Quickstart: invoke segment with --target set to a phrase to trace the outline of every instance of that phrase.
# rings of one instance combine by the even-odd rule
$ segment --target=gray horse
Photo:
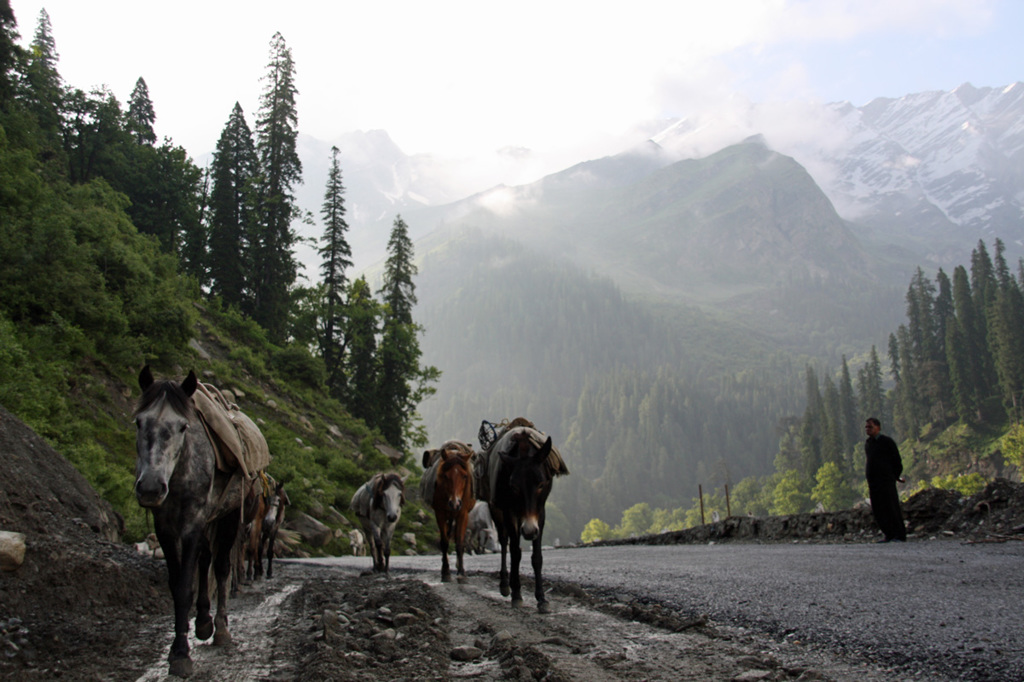
[[[388,573],[391,548],[391,540],[405,500],[404,483],[396,473],[375,475],[355,492],[349,506],[356,514],[363,527],[373,560],[373,571]]]
[[[192,397],[199,383],[192,371],[183,382],[155,381],[147,365],[140,373],[139,384],[143,392],[135,416],[137,431],[137,457],[134,489],[138,503],[152,512],[156,534],[166,559],[175,615],[175,634],[169,654],[170,674],[186,678],[194,671],[188,644],[189,612],[195,599],[195,634],[201,641],[212,637],[215,645],[230,645],[226,602],[231,550],[238,532],[243,474],[239,472],[223,472],[217,469],[214,448],[195,409]],[[212,561],[217,587],[217,619],[211,619],[208,575]]]

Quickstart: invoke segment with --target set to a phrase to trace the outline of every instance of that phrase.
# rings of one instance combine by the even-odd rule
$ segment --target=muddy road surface
[[[735,544],[706,546],[612,547],[546,550],[545,567],[553,613],[541,615],[535,609],[530,580],[524,588],[525,606],[515,609],[497,591],[498,555],[467,557],[468,581],[441,584],[439,556],[393,557],[391,577],[366,575],[369,559],[352,557],[281,562],[274,580],[257,583],[231,602],[234,643],[227,648],[194,642],[195,680],[677,680],[832,680],[855,681],[928,680],[1024,680],[1024,543],[968,545],[959,541],[915,542],[899,545],[778,545]],[[149,620],[138,636],[152,645],[132,648],[138,680],[168,680],[166,654],[170,641],[170,615]]]

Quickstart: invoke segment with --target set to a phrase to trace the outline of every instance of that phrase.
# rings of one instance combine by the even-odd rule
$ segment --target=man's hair
[[[873,417],[869,417],[866,421],[876,426],[881,427],[881,423],[880,422],[877,418]]]

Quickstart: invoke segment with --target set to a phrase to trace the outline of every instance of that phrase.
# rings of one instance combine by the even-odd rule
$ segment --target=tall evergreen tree
[[[976,316],[977,329],[974,336],[982,348],[989,349],[989,334],[988,323],[989,311],[995,299],[998,287],[995,276],[995,270],[983,240],[979,240],[977,247],[972,251],[970,272],[971,276],[971,290]],[[981,377],[985,395],[994,395],[998,390],[994,360],[990,352],[981,354],[984,364]]]
[[[859,434],[859,425],[869,417],[874,417],[885,422],[887,416],[884,409],[884,397],[883,378],[881,364],[876,347],[872,346],[871,352],[868,361],[860,371],[858,377],[858,394],[861,417],[858,421],[858,436]]]
[[[322,327],[320,347],[327,371],[327,384],[333,395],[340,398],[344,395],[346,378],[343,371],[345,312],[344,297],[347,285],[346,270],[352,266],[351,249],[347,241],[346,234],[349,228],[345,218],[344,189],[339,159],[339,151],[336,146],[331,149],[331,161],[321,213],[324,224],[322,243],[319,253],[322,259],[321,270],[324,295]]]
[[[19,36],[17,32],[15,16],[10,4],[10,0],[0,0],[0,114],[8,113],[14,98],[15,78],[15,67],[18,61],[20,52],[17,42]]]
[[[972,422],[979,419],[975,382],[971,372],[971,359],[967,350],[967,336],[958,320],[953,318],[947,326],[946,350],[954,403],[954,407],[959,418],[966,422]]]
[[[901,369],[894,391],[893,408],[894,429],[903,437],[917,438],[924,423],[922,415],[926,409],[925,404],[920,398],[920,386],[913,356],[913,341],[909,327],[901,324],[895,337],[895,355],[898,359],[898,365]],[[892,339],[890,343],[892,351]]]
[[[839,400],[842,423],[842,434],[844,457],[849,458],[853,448],[859,443],[860,423],[857,413],[857,404],[848,363],[845,355],[843,355],[839,387]]]
[[[831,376],[826,373],[824,381],[825,386],[823,398],[824,418],[824,425],[822,437],[822,463],[832,462],[844,469],[847,463],[844,456],[844,434],[842,410],[839,392]],[[805,473],[812,477],[818,470],[814,469]]]
[[[1011,419],[1018,421],[1022,418],[1021,401],[1024,390],[1024,296],[1008,269],[1004,256],[1004,245],[998,238],[995,243],[996,250],[995,267],[997,290],[995,298],[989,310],[989,336],[999,388],[1004,404]]]
[[[806,406],[800,429],[801,469],[803,474],[809,476],[816,472],[823,462],[822,451],[823,438],[826,418],[823,401],[816,373],[811,365],[806,366]]]
[[[413,323],[412,310],[417,301],[415,294],[415,286],[412,279],[418,271],[413,259],[414,253],[413,245],[409,236],[408,227],[399,214],[395,219],[387,247],[388,256],[386,261],[382,287],[380,291],[383,303],[389,307],[388,316],[404,324]]]
[[[347,323],[345,331],[345,372],[347,379],[344,401],[349,412],[373,427],[377,425],[378,385],[377,338],[383,313],[381,305],[374,299],[369,285],[364,277],[359,277],[350,285],[347,297]]]
[[[150,98],[147,84],[143,78],[139,77],[130,96],[127,114],[128,128],[132,133],[137,144],[154,146],[157,138],[153,128],[156,117],[154,108]]]
[[[408,233],[408,228],[401,217],[397,216],[389,239],[382,287],[380,291],[385,309],[382,337],[379,349],[378,422],[382,435],[394,446],[417,445],[426,439],[422,429],[417,433],[414,424],[415,409],[421,400],[436,390],[431,384],[439,378],[440,372],[434,367],[420,367],[421,352],[418,337],[421,327],[413,322],[412,309],[416,302],[415,289],[412,279],[417,272],[413,257],[413,245]]]
[[[960,378],[961,382],[957,389],[962,394],[957,403],[960,407],[971,406],[975,412],[975,419],[979,422],[983,420],[983,402],[988,393],[987,368],[992,365],[984,330],[986,326],[977,311],[966,269],[962,266],[957,266],[953,273],[953,303],[958,329],[952,334],[958,344],[962,338],[962,350],[959,346],[953,350],[961,366],[954,371],[951,366],[951,377],[954,382]],[[966,360],[967,368],[961,367]]]
[[[62,131],[65,87],[57,69],[59,58],[49,16],[45,9],[40,9],[37,26],[29,52],[22,91],[22,101],[34,120],[39,132],[34,143],[38,145],[38,157],[44,164],[44,173],[51,178],[64,176],[66,172],[66,160],[63,148]]]
[[[210,170],[211,182],[209,214],[209,276],[211,283],[211,293],[221,297],[225,304],[251,311],[249,300],[251,293],[248,281],[252,270],[252,235],[255,230],[255,181],[258,170],[258,161],[252,134],[247,124],[241,106],[236,102],[216,146]]]
[[[252,245],[252,317],[267,330],[272,342],[284,342],[288,326],[289,304],[289,290],[297,278],[298,266],[294,251],[297,235],[290,225],[300,213],[292,189],[301,182],[302,167],[297,151],[297,122],[295,68],[291,51],[280,33],[275,33],[271,42],[270,57],[256,125],[256,146],[260,165],[259,184],[259,219]]]

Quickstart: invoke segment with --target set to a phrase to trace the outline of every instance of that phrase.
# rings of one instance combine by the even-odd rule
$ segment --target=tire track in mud
[[[209,641],[203,642],[194,637],[194,623],[190,623],[189,641],[190,653],[194,663],[194,673],[188,680],[199,682],[249,682],[273,675],[273,626],[280,614],[282,604],[301,587],[301,583],[273,584],[263,580],[248,588],[248,592],[228,600],[229,628],[233,642],[227,646],[213,646]],[[180,682],[181,678],[168,674],[167,655],[173,635],[173,617],[168,617],[148,626],[142,636],[162,643],[159,661],[150,665],[136,682]]]

